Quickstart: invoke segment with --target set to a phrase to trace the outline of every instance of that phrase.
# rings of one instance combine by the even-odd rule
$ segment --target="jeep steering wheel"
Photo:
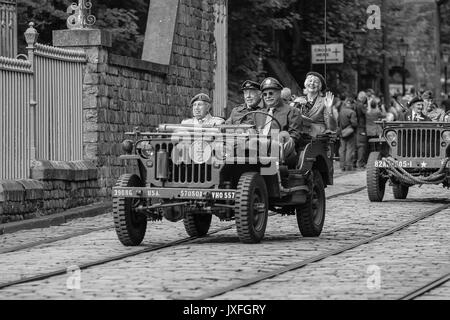
[[[244,117],[243,115],[239,121],[239,124],[242,124],[243,120],[244,119],[248,117],[246,116],[253,114],[257,114],[257,113],[266,115],[271,117],[273,121],[275,121],[280,131],[282,130],[282,127],[279,121],[272,115],[264,111],[256,110],[248,112],[244,115]],[[267,124],[267,122],[260,130],[264,131],[263,130]]]

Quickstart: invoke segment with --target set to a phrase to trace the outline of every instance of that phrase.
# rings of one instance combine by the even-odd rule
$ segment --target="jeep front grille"
[[[172,151],[174,146],[173,143],[157,143],[155,146],[155,153],[156,155],[161,148],[168,151],[168,162],[167,166],[168,170],[168,178],[166,181],[170,183],[202,184],[205,183],[212,182],[212,165],[207,163],[201,164],[197,164],[192,162],[188,164],[184,163],[178,164],[173,163],[171,156]],[[156,178],[157,167],[155,167],[155,176]]]
[[[397,134],[398,138],[397,155],[401,157],[431,158],[440,156],[440,145],[441,141],[440,130],[432,129],[398,129]]]

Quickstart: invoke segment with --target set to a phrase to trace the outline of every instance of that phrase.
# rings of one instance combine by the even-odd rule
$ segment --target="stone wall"
[[[112,187],[119,176],[128,171],[118,157],[122,152],[120,143],[127,137],[123,134],[137,126],[142,130],[151,130],[161,123],[178,123],[184,118],[191,117],[190,99],[199,92],[205,92],[212,97],[214,86],[215,53],[213,0],[180,0],[171,57],[169,66],[111,54],[109,41],[100,39],[97,43],[88,43],[93,37],[85,36],[79,47],[86,51],[88,59],[84,79],[84,159],[93,161],[99,169],[100,197],[110,197]],[[54,39],[54,43],[63,47],[64,41],[70,42],[70,47],[76,47],[73,37],[68,36],[66,40]],[[70,29],[65,33],[70,35]]]
[[[98,194],[99,188],[97,180],[97,168],[91,163],[87,161],[75,161],[71,162],[53,161],[35,161],[31,171],[31,179],[21,180],[0,180],[0,223],[4,223],[38,217],[63,211],[75,207],[87,205],[98,201]]]

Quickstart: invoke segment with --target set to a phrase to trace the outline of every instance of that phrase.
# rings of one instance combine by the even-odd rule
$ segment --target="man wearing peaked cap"
[[[208,95],[204,93],[199,93],[192,98],[190,102],[193,112],[193,118],[183,120],[180,124],[186,124],[205,125],[209,126],[220,125],[224,123],[224,119],[217,117],[213,117],[210,113],[211,105],[212,101]]]
[[[232,111],[229,118],[227,119],[226,124],[236,125],[240,123],[257,125],[258,121],[262,116],[258,114],[252,114],[247,116],[243,118],[246,113],[253,111],[258,110],[263,108],[262,95],[261,97],[260,87],[259,83],[249,80],[247,80],[242,83],[241,88],[242,93],[243,91],[244,103],[235,107]]]
[[[283,87],[277,79],[270,77],[263,80],[260,86],[266,108],[265,111],[280,123],[281,127],[280,129],[275,121],[268,115],[266,121],[261,131],[264,135],[274,129],[278,129],[281,131],[279,136],[284,136],[286,139],[283,145],[284,148],[285,160],[290,163],[290,159],[295,160],[296,152],[295,148],[298,146],[301,140],[301,130],[302,122],[301,115],[298,109],[291,106],[282,99],[281,94]]]
[[[241,91],[248,90],[259,90],[259,83],[249,80],[247,80],[243,82],[241,86]]]
[[[283,88],[283,87],[277,79],[270,77],[268,77],[262,81],[260,87],[261,91],[268,89],[282,90]]]

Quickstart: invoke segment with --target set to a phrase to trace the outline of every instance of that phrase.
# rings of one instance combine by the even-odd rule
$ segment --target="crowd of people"
[[[373,89],[359,92],[356,97],[348,96],[339,96],[334,99],[333,106],[333,113],[335,125],[335,130],[340,138],[338,149],[334,152],[340,157],[340,166],[343,171],[348,171],[365,168],[370,150],[369,139],[380,137],[381,127],[376,121],[436,121],[450,122],[450,116],[446,113],[450,111],[450,101],[447,95],[440,106],[435,102],[432,91],[428,90],[414,94],[408,94],[404,96],[398,95],[392,96],[388,104],[384,103],[383,98],[376,94]]]
[[[359,92],[357,96],[347,95],[339,95],[335,96],[330,92],[326,92],[327,87],[324,77],[316,72],[309,72],[305,79],[303,96],[293,96],[289,88],[283,87],[277,79],[270,77],[265,79],[260,83],[250,80],[245,80],[241,86],[244,103],[235,107],[227,120],[210,115],[211,101],[208,95],[201,93],[195,96],[190,102],[193,109],[193,118],[184,120],[183,124],[205,124],[210,125],[252,123],[264,133],[268,133],[275,123],[271,119],[276,119],[281,126],[280,130],[287,133],[284,145],[286,155],[294,154],[300,142],[302,127],[302,116],[310,118],[312,130],[311,136],[328,132],[336,132],[339,139],[334,153],[340,158],[340,166],[343,171],[348,171],[365,168],[369,152],[369,139],[379,137],[382,127],[375,121],[443,121],[450,122],[450,99],[446,96],[440,106],[435,102],[432,91],[429,90],[412,95],[393,95],[388,104],[384,103],[383,98],[372,89]],[[268,116],[250,112],[257,110],[265,112]]]

